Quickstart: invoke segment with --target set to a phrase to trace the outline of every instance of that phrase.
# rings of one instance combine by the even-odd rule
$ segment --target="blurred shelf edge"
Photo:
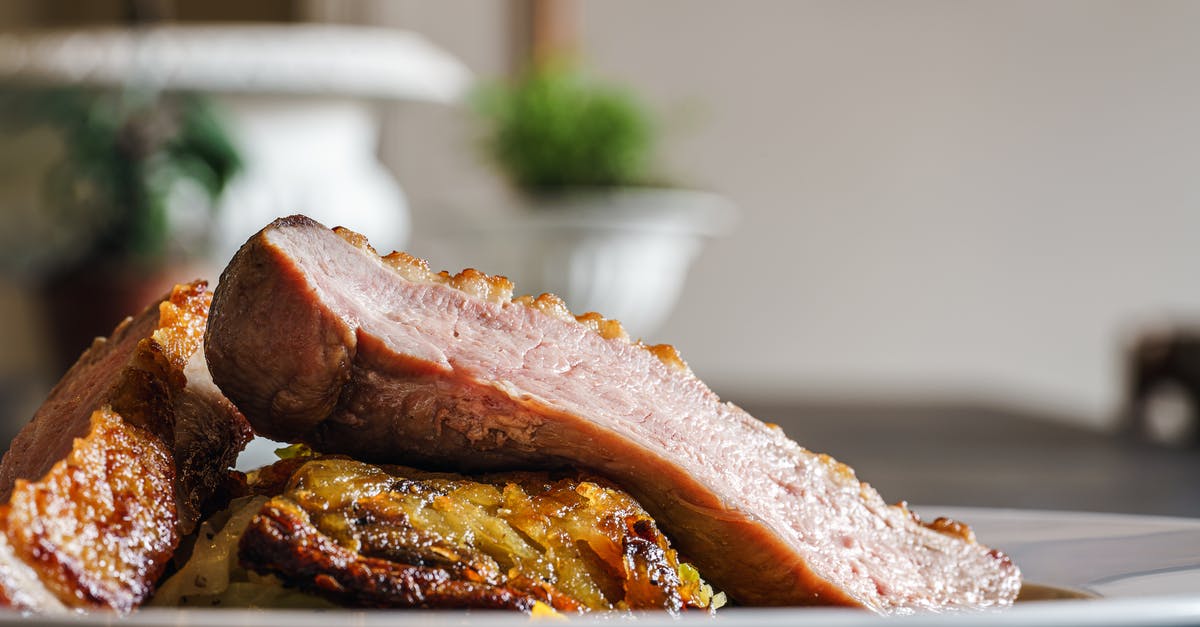
[[[469,88],[473,75],[459,60],[417,33],[396,29],[338,25],[302,24],[224,24],[139,26],[135,27],[99,26],[82,28],[0,32],[0,81],[12,84],[86,85],[104,87],[142,86],[166,90],[184,90],[220,93],[289,95],[420,100],[448,103],[459,101]]]

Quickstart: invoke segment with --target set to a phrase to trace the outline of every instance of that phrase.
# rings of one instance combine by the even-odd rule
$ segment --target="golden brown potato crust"
[[[456,579],[441,568],[404,564],[384,559],[366,557],[344,548],[315,528],[304,511],[287,498],[271,499],[251,522],[239,546],[242,563],[259,571],[279,574],[288,582],[344,605],[356,607],[392,608],[396,607],[502,609],[531,610],[536,598],[504,587]]]
[[[659,609],[676,612],[689,608],[707,608],[712,594],[693,568],[682,564],[651,518],[634,499],[602,479],[583,475],[516,472],[472,477],[393,466],[375,466],[344,458],[323,457],[307,460],[287,459],[256,473],[251,487],[261,494],[275,495],[251,521],[240,543],[239,557],[244,568],[280,577],[286,583],[345,605],[364,607],[482,608],[532,611],[537,601],[562,612]]]

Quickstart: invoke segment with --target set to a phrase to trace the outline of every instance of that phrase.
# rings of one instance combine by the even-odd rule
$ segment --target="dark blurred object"
[[[9,374],[0,374],[0,450],[7,450],[12,439],[41,403],[47,385],[38,376],[28,373],[11,373]]]
[[[128,316],[134,316],[168,292],[174,284],[201,276],[200,272],[186,270],[177,266],[141,266],[113,261],[99,261],[92,265],[73,266],[49,277],[39,286],[43,309],[49,326],[53,353],[52,366],[57,376],[64,373],[92,343],[96,337],[108,336],[118,324]]]
[[[1124,429],[1135,437],[1154,443],[1177,447],[1197,447],[1200,443],[1200,328],[1179,327],[1145,334],[1139,337],[1128,351],[1126,360],[1127,374],[1127,395],[1124,416]]]
[[[251,2],[242,0],[106,0],[36,0],[29,11],[33,26],[75,26],[89,24],[171,21],[182,22],[244,21],[251,22],[296,21],[302,16],[302,3],[298,0],[255,0]]]

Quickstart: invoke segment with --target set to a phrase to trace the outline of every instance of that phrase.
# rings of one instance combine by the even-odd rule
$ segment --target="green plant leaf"
[[[483,88],[475,98],[475,108],[492,125],[486,144],[488,154],[500,169],[520,188],[533,192],[550,192],[570,187],[635,185],[646,181],[654,135],[653,123],[641,103],[627,90],[593,83],[577,73],[561,68],[544,67],[528,74],[512,86],[494,85]]]
[[[35,89],[0,93],[0,111],[14,124],[34,125],[45,124],[59,131],[66,150],[62,161],[50,170],[45,185],[47,206],[67,224],[91,231],[91,241],[81,258],[111,257],[156,264],[165,252],[170,228],[166,203],[173,186],[185,178],[196,182],[212,199],[211,208],[243,162],[209,100],[194,94],[170,95],[137,91],[107,91],[72,88]]]

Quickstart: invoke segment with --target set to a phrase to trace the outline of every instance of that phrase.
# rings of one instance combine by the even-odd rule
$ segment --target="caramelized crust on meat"
[[[146,599],[177,543],[175,509],[169,506],[173,498],[174,471],[168,447],[157,437],[129,423],[106,407],[92,414],[90,433],[76,442],[73,451],[38,482],[17,481],[10,503],[0,509],[0,525],[12,544],[15,554],[34,569],[42,583],[67,605],[80,608],[108,607],[127,612]]]
[[[0,528],[7,536],[10,551],[0,548],[0,603],[38,612],[64,606],[80,608],[105,607],[127,612],[146,599],[181,536],[194,528],[202,507],[253,432],[243,416],[217,390],[207,372],[201,349],[211,297],[203,281],[177,286],[167,296],[138,315],[122,322],[108,338],[98,338],[61,380],[0,461],[0,501],[9,503],[0,512]],[[38,578],[50,594],[38,594]]]
[[[596,312],[573,315],[563,300],[554,294],[542,294],[536,298],[530,295],[524,295],[514,298],[514,284],[504,276],[490,275],[472,268],[467,268],[452,276],[447,271],[433,272],[425,260],[399,251],[380,257],[383,262],[407,280],[412,282],[443,284],[485,301],[500,304],[512,302],[560,319],[577,322],[606,339],[617,339],[644,348],[669,367],[679,370],[688,370],[687,365],[674,347],[667,344],[647,345],[639,341],[633,342],[619,321],[607,318]],[[332,230],[350,244],[377,256],[377,252],[363,235],[343,227],[336,227]]]
[[[564,612],[621,609],[664,609],[672,611],[710,606],[713,594],[691,566],[681,564],[654,522],[631,497],[600,479],[576,476],[554,477],[544,473],[511,473],[473,478],[392,466],[379,467],[341,458],[320,458],[300,464],[290,459],[259,472],[256,488],[278,488],[281,473],[292,472],[282,494],[270,500],[252,520],[239,545],[243,567],[280,577],[287,583],[346,605],[373,607],[447,607],[500,608],[531,611],[537,601]]]

